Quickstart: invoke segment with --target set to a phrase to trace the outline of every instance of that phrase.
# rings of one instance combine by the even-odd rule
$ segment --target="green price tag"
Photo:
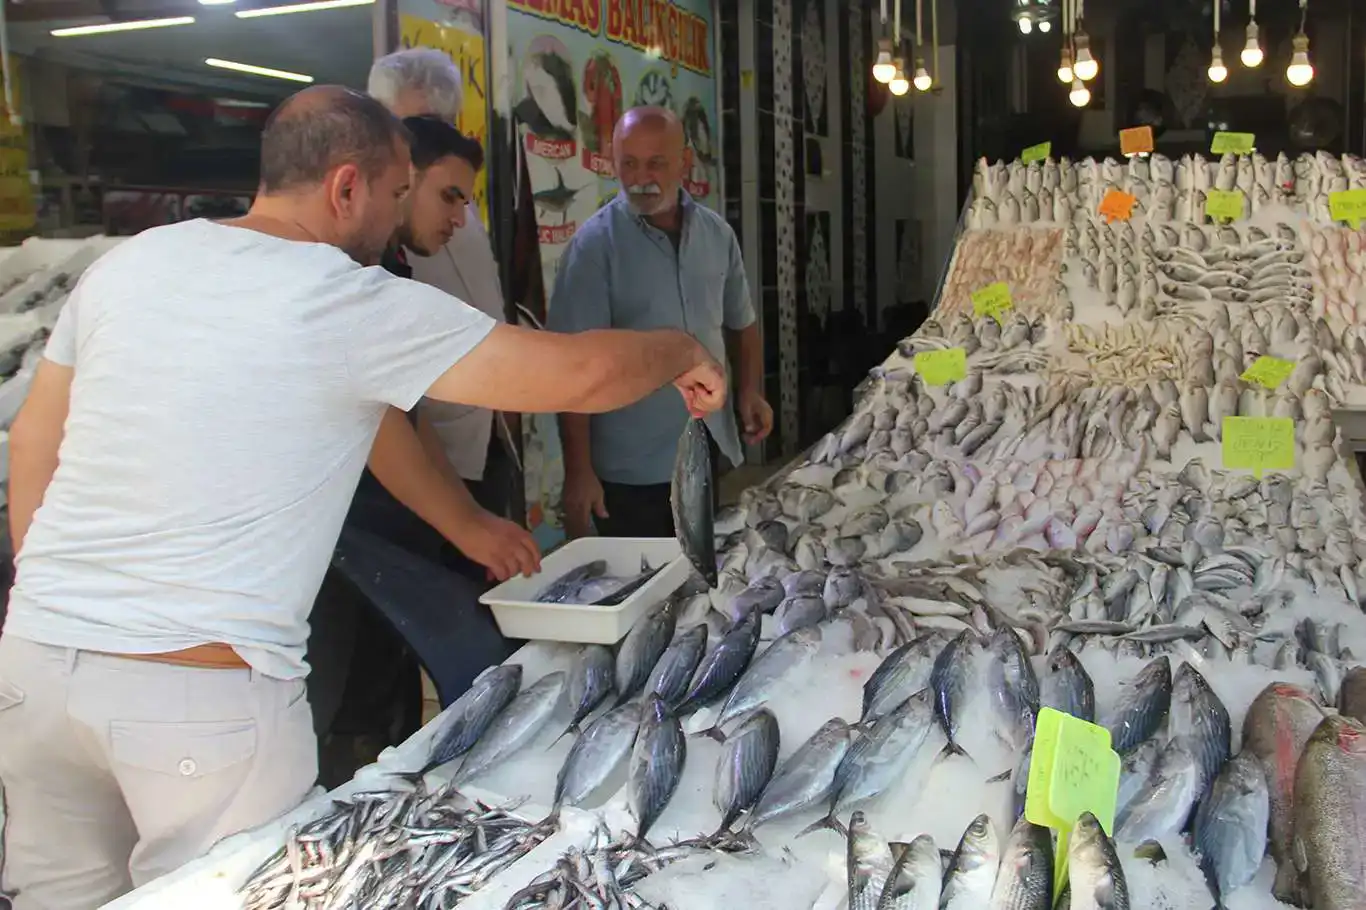
[[[1026,148],[1020,153],[1021,163],[1028,164],[1035,161],[1042,161],[1048,158],[1051,153],[1051,142],[1045,142]]]
[[[928,386],[941,386],[964,379],[966,375],[966,352],[964,348],[957,347],[948,349],[916,353],[914,360],[914,367]]]
[[[1290,376],[1294,369],[1294,362],[1280,358],[1269,356],[1260,356],[1240,378],[1245,382],[1259,384],[1268,389],[1274,390],[1278,387]]]
[[[1221,131],[1214,134],[1211,145],[1211,154],[1222,155],[1227,153],[1240,154],[1251,154],[1255,147],[1255,134],[1249,133],[1225,132]]]
[[[1006,282],[996,282],[972,293],[971,298],[973,303],[975,315],[979,318],[990,315],[1000,323],[1004,323],[1005,314],[1014,308],[1009,286]]]
[[[1108,835],[1113,836],[1121,761],[1111,747],[1109,730],[1044,706],[1038,714],[1026,793],[1025,816],[1030,822],[1058,830],[1058,844],[1055,853],[1055,898],[1061,894],[1067,879],[1067,837],[1083,812],[1092,812]]]
[[[1343,221],[1348,223],[1355,229],[1359,229],[1366,218],[1366,189],[1356,189],[1329,193],[1330,216],[1335,221]]]
[[[1251,469],[1259,478],[1265,470],[1292,470],[1295,463],[1295,447],[1294,424],[1292,418],[1225,417],[1223,421],[1222,444],[1223,465],[1227,469]]]
[[[1244,210],[1244,194],[1239,189],[1225,191],[1212,189],[1207,192],[1205,210],[1206,214],[1214,221],[1230,221],[1242,219]]]

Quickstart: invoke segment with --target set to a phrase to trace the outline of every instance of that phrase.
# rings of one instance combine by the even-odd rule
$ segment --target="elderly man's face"
[[[681,130],[653,122],[637,122],[624,125],[615,140],[613,148],[617,173],[632,210],[641,215],[650,216],[665,213],[677,205],[680,186],[689,166]]]

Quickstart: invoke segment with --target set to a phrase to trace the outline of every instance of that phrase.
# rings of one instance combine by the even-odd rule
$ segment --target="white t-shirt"
[[[304,676],[309,615],[385,407],[411,408],[441,374],[487,337],[494,321],[429,286],[393,277],[379,267],[362,268],[333,246],[282,239],[201,219],[145,231],[105,255],[84,274],[58,320],[45,354],[54,363],[75,367],[70,406],[56,471],[20,553],[4,634],[54,646],[119,653],[160,653],[217,641],[232,645],[255,669],[278,679]]]
[[[477,207],[470,205],[467,209],[465,226],[456,231],[447,245],[433,256],[425,257],[409,252],[408,262],[413,271],[412,278],[433,286],[465,302],[499,322],[504,322],[504,304],[496,261]],[[425,399],[421,407],[444,446],[448,459],[462,478],[473,481],[482,480],[492,431],[493,415],[489,410]]]

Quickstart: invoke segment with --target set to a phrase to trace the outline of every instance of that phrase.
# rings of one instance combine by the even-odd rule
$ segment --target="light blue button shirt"
[[[694,202],[686,192],[680,191],[684,222],[678,249],[667,234],[631,211],[623,194],[594,214],[578,230],[559,262],[548,318],[550,331],[574,332],[605,328],[642,330],[678,327],[690,333],[722,364],[727,363],[723,331],[747,328],[756,320],[738,243],[730,225],[718,214]],[[594,471],[602,481],[638,485],[665,483],[671,479],[678,440],[689,418],[681,395],[670,385],[633,405],[591,418],[590,442]],[[708,427],[722,452],[736,465],[744,459],[733,409],[728,406],[707,418]]]

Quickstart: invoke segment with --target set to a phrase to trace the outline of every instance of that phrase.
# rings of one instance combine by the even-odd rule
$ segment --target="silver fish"
[[[1095,708],[1094,687],[1091,679],[1084,667],[1071,651],[1064,647],[1057,650],[1049,657],[1046,666],[1047,672],[1040,681],[1040,704],[1089,722],[1094,722]]]
[[[476,678],[469,688],[445,712],[446,718],[433,740],[434,744],[423,773],[463,755],[471,749],[497,717],[517,695],[521,683],[522,667],[517,664],[506,664],[491,668]]]
[[[989,910],[1048,910],[1052,907],[1053,869],[1053,855],[1051,834],[1048,830],[1020,818],[1016,823],[1006,846],[988,906]]]
[[[1201,867],[1217,901],[1221,903],[1233,891],[1249,882],[1259,869],[1267,848],[1267,834],[1270,815],[1270,801],[1265,772],[1259,759],[1251,754],[1240,754],[1227,762],[1197,811],[1192,828],[1193,845],[1200,857]]]
[[[550,720],[565,694],[567,680],[564,671],[557,671],[546,675],[517,696],[489,727],[485,733],[470,750],[452,780],[453,786],[460,786],[505,760],[533,740]]]
[[[896,860],[882,890],[876,910],[939,910],[941,894],[941,857],[932,837],[928,835],[919,835],[911,842]]]
[[[851,727],[840,718],[833,718],[825,723],[778,768],[746,821],[746,831],[751,831],[759,825],[777,818],[815,806],[827,800],[838,769],[851,744],[853,732]]]
[[[617,694],[617,704],[622,704],[636,694],[649,678],[652,670],[672,639],[675,631],[676,621],[672,603],[665,601],[638,620],[627,634],[618,650],[616,660],[615,687]]]
[[[1000,858],[1000,845],[989,815],[981,814],[974,819],[965,830],[944,874],[941,897],[940,910],[977,910],[987,905],[995,885]]]
[[[819,649],[823,637],[819,626],[808,626],[789,633],[774,641],[765,652],[754,661],[735,684],[720,711],[713,727],[705,732],[717,739],[725,739],[720,734],[721,726],[765,703],[773,692],[777,682],[787,675],[804,667]]]
[[[681,701],[704,654],[708,639],[708,626],[704,623],[699,623],[677,637],[668,647],[656,663],[644,687],[646,695],[656,695],[672,707]]]
[[[1209,787],[1231,753],[1231,727],[1228,711],[1205,679],[1191,663],[1184,663],[1177,672],[1174,680],[1168,725],[1173,736],[1186,736],[1200,768],[1200,790],[1202,794]]]
[[[888,655],[869,677],[863,687],[862,724],[874,721],[890,712],[911,696],[923,691],[929,684],[935,656],[942,642],[936,635],[924,635],[904,644]]]
[[[609,648],[599,644],[587,644],[581,651],[568,676],[567,688],[570,705],[574,713],[566,733],[578,734],[581,722],[598,707],[610,692],[614,682],[615,660]]]
[[[876,910],[881,893],[894,864],[890,848],[886,840],[873,831],[862,811],[855,811],[851,818],[847,836],[847,910]]]
[[[638,824],[635,834],[637,839],[643,839],[671,799],[678,785],[686,757],[686,739],[677,716],[657,696],[650,696],[632,751],[628,776],[628,791],[630,808]]]
[[[1112,748],[1122,756],[1150,737],[1166,719],[1171,704],[1172,678],[1169,658],[1162,656],[1151,662],[1132,680],[1125,685],[1106,725],[1111,732]]]
[[[754,806],[771,779],[777,760],[779,745],[779,729],[777,720],[771,712],[761,708],[748,717],[728,738],[717,768],[714,792],[714,803],[723,816],[717,834],[728,831],[741,814]]]
[[[562,805],[577,806],[606,782],[617,770],[630,754],[640,723],[642,705],[638,703],[629,703],[612,709],[589,725],[582,735],[576,739],[558,774],[554,802],[555,812]]]
[[[1170,740],[1157,759],[1145,784],[1116,818],[1117,838],[1126,843],[1140,844],[1148,840],[1158,840],[1178,833],[1185,825],[1200,795],[1200,766],[1187,737],[1178,736]]]
[[[729,691],[750,663],[758,644],[760,627],[757,614],[751,614],[741,623],[726,634],[714,650],[704,658],[695,675],[684,699],[677,710],[681,713],[687,713],[713,702]]]
[[[1114,845],[1092,813],[1084,812],[1078,820],[1068,841],[1068,888],[1070,896],[1069,910],[1128,910],[1130,904],[1127,883]]]

